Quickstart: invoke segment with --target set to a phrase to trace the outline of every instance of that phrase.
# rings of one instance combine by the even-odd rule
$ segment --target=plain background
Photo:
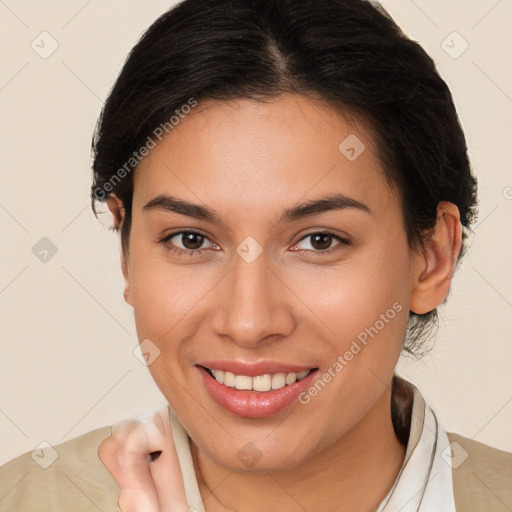
[[[174,3],[167,0],[89,0],[58,1],[0,0],[0,145],[1,162],[0,219],[2,247],[0,265],[0,303],[2,336],[0,362],[0,464],[36,447],[43,440],[55,445],[98,427],[132,417],[166,403],[145,366],[133,355],[137,340],[131,307],[123,302],[118,237],[107,229],[111,219],[95,220],[89,206],[91,135],[104,99],[121,68],[124,58],[146,28]],[[473,167],[480,184],[480,215],[470,253],[456,277],[448,305],[441,313],[441,326],[433,352],[423,360],[400,362],[400,373],[417,385],[448,429],[511,452],[512,396],[512,268],[510,264],[512,226],[512,69],[509,62],[512,51],[512,2],[508,0],[383,0],[384,5],[409,37],[420,42],[436,63],[440,73],[451,88],[467,138]],[[58,49],[45,60],[30,45],[46,30],[58,43]],[[32,249],[45,236],[58,251],[43,263]],[[453,58],[466,44],[470,46],[457,58]]]

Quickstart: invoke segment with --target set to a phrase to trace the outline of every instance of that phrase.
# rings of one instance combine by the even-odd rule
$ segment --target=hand
[[[185,512],[189,510],[186,498],[183,479],[170,426],[167,406],[156,413],[150,421],[146,422],[131,420],[122,422],[112,427],[112,435],[104,440],[99,447],[98,454],[100,458],[121,487],[119,506],[123,512]]]

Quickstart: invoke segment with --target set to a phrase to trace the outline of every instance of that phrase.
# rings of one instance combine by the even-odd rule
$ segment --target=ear
[[[462,229],[458,207],[448,201],[443,201],[438,204],[436,225],[431,237],[424,241],[424,248],[414,256],[413,283],[410,304],[410,310],[415,313],[422,314],[430,312],[442,303],[448,293],[462,244]]]
[[[115,227],[119,230],[121,229],[125,215],[125,209],[122,200],[118,198],[115,194],[110,194],[106,202],[107,206],[113,217]],[[129,277],[127,265],[127,258],[121,246],[121,268],[125,284],[123,293],[125,301],[130,305],[132,305],[131,303],[129,285]]]
[[[108,197],[106,201],[107,206],[113,217],[115,229],[120,229],[122,225],[124,219],[125,211],[122,200],[117,197],[116,195],[111,193]]]

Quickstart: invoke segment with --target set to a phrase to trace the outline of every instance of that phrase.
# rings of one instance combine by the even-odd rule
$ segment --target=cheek
[[[180,336],[190,335],[191,321],[197,322],[197,315],[211,299],[216,274],[212,267],[205,265],[176,265],[170,263],[163,251],[156,251],[146,247],[132,250],[132,263],[130,275],[130,291],[137,329],[140,339],[148,338],[152,339],[163,348],[165,341],[176,339]]]
[[[369,251],[367,255],[361,253],[357,260],[328,272],[309,273],[308,278],[300,281],[301,287],[297,294],[308,298],[308,305],[321,320],[318,324],[326,334],[322,341],[316,336],[317,349],[325,351],[324,366],[321,377],[329,379],[324,391],[310,397],[312,407],[325,407],[329,412],[330,422],[341,429],[350,427],[350,423],[362,417],[370,405],[376,401],[391,378],[401,351],[406,331],[408,312],[408,253],[406,248],[401,252],[396,245],[396,251]],[[344,423],[340,423],[338,412],[340,404],[349,412]],[[309,389],[315,394],[316,385]]]
[[[401,347],[408,315],[409,285],[409,265],[407,245],[401,240],[395,240],[395,243],[384,243],[378,249],[374,246],[359,251],[341,264],[331,268],[311,267],[305,276],[294,276],[290,273],[287,280],[295,283],[294,290],[313,314],[308,316],[326,333],[331,349],[338,354],[347,351],[354,339],[379,339],[382,350],[399,352]],[[379,351],[371,350],[375,357],[379,357]]]

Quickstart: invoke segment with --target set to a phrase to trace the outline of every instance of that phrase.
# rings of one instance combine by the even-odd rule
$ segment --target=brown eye
[[[197,233],[189,232],[181,234],[182,239],[182,243],[185,249],[192,250],[199,249],[203,245],[205,237]]]
[[[312,247],[318,250],[324,250],[330,248],[333,239],[332,235],[320,233],[319,234],[315,234],[311,236],[311,243]]]
[[[214,244],[204,235],[198,232],[186,230],[188,231],[179,231],[170,234],[160,241],[166,248],[177,253],[190,255],[203,253],[205,250],[210,249],[218,250],[218,247]]]
[[[319,254],[324,253],[328,253],[335,250],[340,249],[344,246],[350,245],[350,241],[330,232],[314,232],[316,233],[311,233],[301,239],[294,250],[304,250],[310,253],[315,253]]]

